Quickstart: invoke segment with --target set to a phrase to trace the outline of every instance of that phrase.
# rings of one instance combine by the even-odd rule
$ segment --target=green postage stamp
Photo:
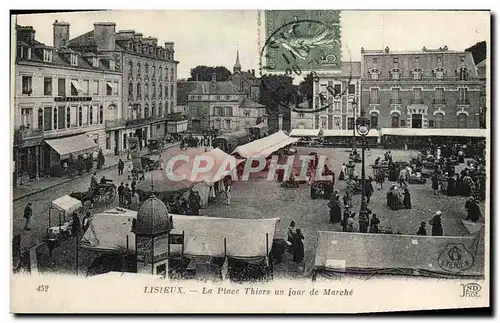
[[[301,74],[301,71],[324,70],[335,70],[340,68],[341,54],[341,42],[340,11],[336,10],[266,10],[265,15],[265,44],[261,50],[262,68],[265,72],[284,72],[288,74]]]

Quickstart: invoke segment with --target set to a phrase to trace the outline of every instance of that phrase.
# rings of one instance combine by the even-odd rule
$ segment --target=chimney
[[[68,46],[69,38],[69,32],[70,24],[66,22],[59,22],[57,19],[53,24],[53,46],[58,49],[63,48]]]
[[[34,30],[32,26],[18,26],[17,28],[16,26],[17,38],[19,40],[25,42],[29,44],[33,44],[35,39],[35,35],[36,31]]]
[[[117,33],[120,35],[124,37],[131,38],[133,38],[135,33],[135,31],[133,30],[121,30]]]
[[[116,31],[115,33],[116,25],[114,22],[94,22],[94,39],[97,46],[97,51],[112,51],[115,49],[115,45]]]
[[[255,76],[255,69],[253,69],[251,70],[252,76],[256,77]]]

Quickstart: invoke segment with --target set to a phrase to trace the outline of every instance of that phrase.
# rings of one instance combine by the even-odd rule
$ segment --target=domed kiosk
[[[154,275],[166,275],[168,271],[169,243],[169,234],[173,227],[172,217],[169,216],[167,208],[161,200],[152,195],[140,207],[137,213],[137,217],[132,230],[135,235],[137,263],[137,273],[150,273]]]

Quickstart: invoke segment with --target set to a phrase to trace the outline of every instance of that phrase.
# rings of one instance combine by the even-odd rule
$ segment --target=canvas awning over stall
[[[327,129],[322,131],[322,136],[325,137],[352,137],[354,133],[353,130],[349,130],[331,129],[329,130]],[[376,129],[370,129],[370,130],[367,136],[368,137],[372,138],[373,137],[378,137],[380,136],[380,132]],[[355,130],[356,137],[360,137],[359,133]]]
[[[478,250],[478,235],[460,237],[442,236],[438,237],[428,236],[395,235],[385,234],[366,234],[319,231],[315,260],[315,272],[321,272],[371,274],[395,274],[437,277],[479,277],[484,274],[484,257]],[[384,252],[384,250],[391,250],[391,252]]]
[[[292,129],[290,133],[290,136],[293,137],[316,137],[320,136],[320,129]]]
[[[275,151],[286,146],[294,143],[300,139],[296,138],[292,138],[286,135],[282,130],[271,135],[251,142],[244,145],[239,146],[234,150],[232,154],[237,154],[244,158],[249,158],[249,157],[266,155],[265,157]]]
[[[252,259],[265,257],[267,252],[271,250],[276,224],[279,218],[259,219],[241,219],[177,215],[171,214],[173,219],[173,227],[172,234],[184,234],[184,255],[188,257],[199,256],[224,257],[224,238],[226,242],[226,255],[238,259]],[[91,219],[89,227],[80,241],[80,247],[98,251],[111,251],[116,252],[135,251],[135,234],[131,232],[132,222],[137,216],[137,212],[123,209],[114,209],[98,214]],[[180,254],[181,245],[171,245],[171,254]],[[161,244],[156,246],[161,249]],[[268,239],[266,243],[266,233]]]
[[[82,203],[80,200],[73,198],[68,195],[65,195],[53,201],[52,202],[52,207],[58,210],[67,214],[73,213],[74,212],[78,210],[82,207]]]
[[[64,159],[69,158],[69,154],[73,154],[87,152],[96,148],[97,144],[93,140],[89,138],[84,134],[79,135],[57,139],[45,140],[46,143],[60,155],[60,159]]]
[[[439,128],[381,128],[381,134],[384,135],[394,136],[433,137],[476,137],[480,138],[483,137],[485,138],[487,134],[487,129],[466,129],[468,128],[461,129]]]

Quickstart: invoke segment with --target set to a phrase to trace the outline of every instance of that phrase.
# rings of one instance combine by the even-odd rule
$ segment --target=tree
[[[263,75],[261,79],[259,103],[265,105],[267,109],[267,114],[271,116],[276,114],[285,112],[285,110],[289,111],[289,105],[295,102],[297,92],[296,88],[293,84],[293,78],[286,75]]]
[[[486,41],[481,41],[470,47],[464,50],[472,53],[475,65],[479,64],[481,62],[486,59],[487,55],[487,45]]]
[[[313,91],[313,83],[315,80],[313,76],[313,73],[309,73],[304,77],[303,81],[299,84],[298,88],[300,95],[300,102],[302,102],[305,100],[309,100],[310,107],[311,105],[312,107]]]
[[[191,75],[188,81],[212,81],[212,76],[215,72],[217,81],[225,81],[231,76],[231,72],[227,68],[223,66],[215,66],[217,67],[199,65],[194,68],[190,70],[190,75]]]

